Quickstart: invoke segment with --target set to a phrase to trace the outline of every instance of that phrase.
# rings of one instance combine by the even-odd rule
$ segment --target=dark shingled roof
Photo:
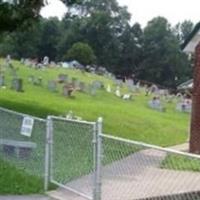
[[[200,28],[200,21],[194,28],[190,35],[188,37],[182,45],[181,46],[182,51],[188,44],[196,34],[199,30]]]

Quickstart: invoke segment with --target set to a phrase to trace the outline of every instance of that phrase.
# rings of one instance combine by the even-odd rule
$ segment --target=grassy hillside
[[[82,117],[84,119],[94,121],[100,116],[104,118],[104,132],[118,136],[163,146],[169,146],[185,142],[188,136],[189,115],[175,111],[175,104],[167,104],[167,112],[160,112],[149,109],[146,102],[152,97],[146,97],[143,93],[135,94],[133,101],[124,101],[113,94],[108,93],[103,90],[99,90],[95,96],[79,92],[74,93],[75,98],[67,98],[61,95],[61,85],[59,92],[55,93],[50,92],[47,88],[47,84],[48,80],[56,80],[59,73],[63,73],[67,74],[71,77],[75,77],[84,82],[90,83],[94,80],[100,80],[104,82],[104,85],[111,84],[113,89],[115,88],[112,81],[107,78],[87,73],[83,73],[78,70],[61,69],[61,68],[41,70],[36,70],[22,65],[18,62],[13,62],[13,66],[18,67],[18,76],[24,79],[24,92],[20,93],[10,90],[11,77],[9,69],[5,70],[7,87],[4,89],[0,89],[0,106],[45,118],[48,114],[55,115],[63,115],[71,110],[77,115]],[[28,76],[33,75],[37,77],[42,77],[43,81],[43,87],[32,85],[28,80]],[[0,62],[3,63],[2,59]]]

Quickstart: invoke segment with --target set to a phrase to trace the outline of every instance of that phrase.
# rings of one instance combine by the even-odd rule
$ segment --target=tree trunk
[[[190,152],[193,153],[200,154],[200,43],[199,43],[196,48],[195,51],[195,62],[193,78],[194,78],[193,82],[192,101],[192,112],[191,121],[190,140]]]

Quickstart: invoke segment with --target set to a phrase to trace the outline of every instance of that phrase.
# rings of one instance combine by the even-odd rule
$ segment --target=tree
[[[0,32],[5,31],[12,31],[22,26],[26,25],[30,26],[34,21],[39,19],[40,17],[40,12],[41,8],[47,4],[48,4],[48,0],[0,0]],[[68,6],[72,6],[74,4],[82,4],[82,0],[60,0]]]
[[[39,14],[41,7],[45,5],[43,0],[31,0],[33,1],[27,0],[8,0],[6,1],[0,0],[0,22],[1,20],[0,27],[0,31],[12,31],[19,27],[20,26],[25,24],[30,24],[35,20],[39,18]]]
[[[68,50],[66,58],[69,60],[76,60],[80,62],[80,63],[85,65],[92,64],[95,62],[95,57],[94,53],[92,49],[89,45],[84,43],[79,42],[77,43],[76,43],[71,47],[72,48]]]
[[[128,12],[126,7],[119,6],[117,0],[84,0],[82,6],[75,4],[71,7],[79,10],[78,14],[73,21],[73,24],[77,22],[77,25],[80,24],[79,26],[72,25],[68,34],[65,34],[65,37],[68,37],[68,43],[75,40],[85,42],[89,44],[92,48],[97,58],[97,64],[105,67],[112,72],[116,72],[115,68],[119,66],[119,63],[121,47],[120,37],[126,29],[129,23],[130,18],[130,14]],[[71,12],[71,18],[74,17],[74,12]],[[70,34],[73,32],[75,34]],[[67,45],[67,42],[64,43]],[[69,16],[66,17],[69,18]]]
[[[120,59],[119,60],[120,65],[119,66],[116,70],[118,71],[118,74],[122,74],[128,76],[134,73],[134,75],[137,71],[143,58],[143,32],[139,24],[137,23],[132,26],[132,28],[129,24],[126,28],[120,38],[120,42],[121,46],[119,56]]]
[[[178,38],[181,44],[182,43],[188,38],[188,37],[192,31],[194,27],[194,26],[193,22],[189,20],[186,20],[181,23],[179,23],[175,26],[174,31]]]
[[[44,56],[48,56],[51,60],[55,60],[56,59],[58,55],[57,54],[58,50],[57,49],[59,39],[61,36],[60,23],[58,19],[59,18],[54,17],[54,18],[45,19],[41,19],[39,25],[40,32],[38,48],[38,57],[43,58]]]
[[[181,81],[187,78],[188,72],[190,68],[190,65],[185,54],[180,51],[180,45],[179,41],[175,35],[174,35],[170,25],[166,19],[161,17],[157,17],[150,21],[147,26],[144,30],[144,60],[141,66],[141,69],[139,75],[140,78],[163,85],[169,87],[174,87],[178,84],[177,80]]]

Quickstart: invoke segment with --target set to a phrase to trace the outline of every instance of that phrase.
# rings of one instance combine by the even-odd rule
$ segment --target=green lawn
[[[175,170],[183,171],[187,171],[200,172],[200,159],[190,158],[185,156],[175,155],[168,155],[165,159],[161,164],[161,168]]]
[[[24,172],[24,170],[22,170],[18,169],[9,163],[4,161],[5,160],[0,160],[1,165],[0,166],[0,193],[1,195],[12,194],[28,194],[39,193],[43,193],[44,184],[42,179],[40,177],[34,176]],[[50,187],[51,189],[55,188],[55,186],[51,185]]]
[[[104,132],[121,137],[163,146],[169,146],[185,142],[188,134],[189,115],[187,114],[176,112],[174,104],[167,104],[167,112],[160,112],[149,109],[147,103],[150,97],[145,97],[144,93],[141,93],[134,96],[134,100],[129,102],[124,101],[118,98],[114,94],[110,94],[101,89],[95,97],[88,94],[77,92],[74,94],[75,98],[66,98],[61,95],[61,85],[59,93],[51,93],[47,88],[47,81],[49,80],[56,79],[59,73],[66,73],[71,77],[75,77],[90,84],[94,80],[102,80],[107,87],[108,82],[114,88],[112,80],[103,77],[81,72],[79,70],[55,69],[49,69],[42,71],[29,68],[21,65],[17,62],[14,62],[14,66],[18,68],[18,75],[24,79],[24,93],[18,93],[11,90],[9,88],[11,76],[9,70],[6,70],[6,80],[8,87],[5,89],[0,89],[0,106],[12,109],[21,112],[45,118],[48,114],[61,115],[66,113],[71,110],[77,115],[86,120],[95,121],[100,116],[104,118]],[[35,86],[28,82],[28,75],[42,76],[43,80],[43,87]]]

